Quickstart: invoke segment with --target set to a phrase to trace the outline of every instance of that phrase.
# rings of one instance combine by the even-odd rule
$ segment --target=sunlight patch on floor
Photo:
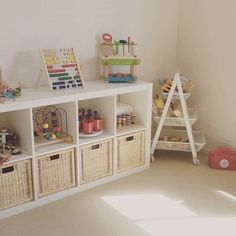
[[[230,218],[226,219],[222,218],[203,218],[193,217],[195,218],[179,219],[169,219],[161,220],[163,219],[148,221],[144,221],[136,222],[137,225],[151,235],[156,236],[174,236],[172,235],[191,236],[209,235],[220,236],[224,235],[231,236],[235,236],[235,232],[236,218]]]
[[[224,196],[224,197],[228,197],[226,198],[236,201],[236,196],[233,195],[221,190],[219,190],[216,192]]]
[[[160,194],[143,194],[139,195],[132,195],[110,196],[106,196],[102,197],[103,202],[104,201],[126,217],[131,220],[144,220],[162,218],[190,217],[196,216],[196,214],[183,206],[181,201],[174,201]]]
[[[219,236],[225,235],[230,236],[236,236],[235,232],[236,218],[232,218],[202,217],[198,215],[184,206],[182,201],[176,201],[168,198],[161,194],[141,194],[133,195],[107,196],[102,197],[102,200],[134,223],[149,234],[155,236],[171,236],[175,235],[188,236],[210,235]],[[217,191],[221,194],[228,197],[236,199],[235,197],[222,191]]]

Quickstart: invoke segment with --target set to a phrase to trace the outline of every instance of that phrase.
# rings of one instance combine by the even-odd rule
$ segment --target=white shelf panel
[[[118,136],[126,135],[127,134],[136,132],[145,130],[145,127],[141,125],[135,124],[133,125],[128,125],[117,128],[116,133],[117,137]]]
[[[64,142],[60,143],[52,144],[50,145],[36,148],[35,153],[36,156],[39,156],[54,152],[62,151],[63,150],[76,147],[77,145],[73,143],[67,143]]]
[[[104,97],[112,95],[128,93],[128,92],[132,93],[138,91],[148,90],[152,91],[152,83],[140,80],[135,83],[119,83],[115,84],[102,80],[89,80],[85,82],[85,87],[83,88],[68,89],[67,91],[59,91],[51,92],[48,86],[44,87],[40,87],[37,89],[34,88],[30,89],[23,89],[22,96],[14,100],[10,99],[0,106],[0,112],[11,111],[27,108],[59,104],[62,102],[69,102],[79,100],[89,99],[99,97]]]
[[[114,135],[110,134],[112,133],[105,132],[104,133],[98,136],[94,137],[83,138],[79,137],[79,146],[86,145],[91,143],[98,142],[103,140],[110,139],[114,138]]]
[[[157,142],[156,149],[163,150],[173,150],[178,151],[191,152],[190,143],[188,142],[178,142],[164,141],[160,141],[160,140]],[[196,150],[198,152],[205,146],[206,142],[203,133],[199,131],[193,131],[193,137]],[[172,130],[163,130],[161,133],[160,137],[167,136],[175,136],[179,138],[188,139],[188,136],[186,131],[184,130],[176,130],[170,129]]]
[[[166,126],[178,126],[183,127],[185,126],[185,122],[183,117],[178,117],[176,118],[172,117],[168,117],[168,115],[165,119],[164,124]],[[195,110],[191,108],[189,109],[188,110],[188,111],[190,123],[192,126],[197,120],[197,114],[196,110]],[[160,122],[161,118],[161,116],[153,116],[153,119],[158,123]]]

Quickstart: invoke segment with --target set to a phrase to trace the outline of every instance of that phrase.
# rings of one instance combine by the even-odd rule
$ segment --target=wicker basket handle
[[[91,150],[96,150],[100,148],[100,144],[96,144],[96,145],[91,146]]]
[[[14,166],[10,166],[8,167],[2,168],[2,174],[4,174],[9,173],[14,171]]]
[[[60,158],[59,154],[55,154],[57,155],[50,156],[50,161],[56,160]]]
[[[130,136],[126,138],[126,142],[133,141],[134,140],[134,136]]]

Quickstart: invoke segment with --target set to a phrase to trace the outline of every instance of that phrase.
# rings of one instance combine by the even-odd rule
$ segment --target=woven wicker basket
[[[112,175],[113,171],[112,170],[112,140],[106,140],[98,143],[95,143],[90,145],[82,146],[80,149],[80,183],[83,184],[91,181],[94,180],[102,178],[106,176]]]
[[[39,183],[38,188],[38,192],[40,197],[60,191],[75,186],[75,177],[74,154],[74,149],[70,149],[63,151],[59,152],[37,158],[38,170],[38,181]]]
[[[117,160],[117,172],[125,171],[125,170],[133,168],[140,166],[144,164],[144,133],[143,131],[141,132],[135,133],[124,136],[117,138],[117,156],[116,154]]]
[[[32,177],[31,160],[25,160],[23,161],[17,162],[13,164],[11,164],[5,165],[0,167],[0,210],[15,206],[33,200]]]

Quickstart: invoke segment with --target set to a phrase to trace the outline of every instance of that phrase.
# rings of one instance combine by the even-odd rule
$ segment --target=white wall
[[[0,66],[3,70],[4,79],[12,85],[14,85],[18,82],[23,82],[30,87],[34,82],[38,72],[41,60],[38,50],[40,48],[73,47],[78,48],[80,61],[83,66],[83,73],[86,80],[98,78],[99,64],[97,41],[103,32],[110,32],[114,38],[120,39],[130,36],[138,43],[138,55],[143,59],[139,71],[140,78],[147,80],[154,81],[164,74],[170,75],[174,72],[176,60],[176,51],[178,8],[178,0],[122,0],[118,1],[112,0],[95,0],[91,1],[79,0],[24,0],[18,1],[9,0],[1,2],[0,25]]]
[[[195,87],[193,91],[193,96],[192,103],[198,109],[199,117],[199,125],[205,132],[209,148],[220,146],[227,146],[236,147],[236,108],[235,104],[236,100],[236,80],[235,76],[236,66],[236,29],[235,25],[236,19],[236,0],[180,0],[178,44],[178,65],[182,73],[194,81]]]
[[[130,35],[138,44],[138,55],[143,59],[139,69],[139,78],[151,81],[156,81],[163,76],[173,76],[177,64],[183,74],[190,78],[195,84],[191,101],[198,110],[199,116],[199,125],[205,132],[209,147],[220,145],[236,146],[236,129],[235,120],[236,112],[234,107],[236,81],[234,77],[236,65],[235,61],[236,49],[236,29],[234,25],[236,21],[236,0],[150,0],[146,1],[140,0],[96,0],[92,1],[78,0],[25,0],[17,1],[9,0],[2,2],[0,17],[0,66],[3,70],[4,80],[14,86],[19,82],[23,82],[28,86],[34,84],[40,65],[41,59],[37,49],[42,48],[65,47],[78,47],[80,60],[83,67],[83,73],[86,80],[99,78],[99,59],[98,40],[102,33],[109,32],[117,39],[125,38]]]

